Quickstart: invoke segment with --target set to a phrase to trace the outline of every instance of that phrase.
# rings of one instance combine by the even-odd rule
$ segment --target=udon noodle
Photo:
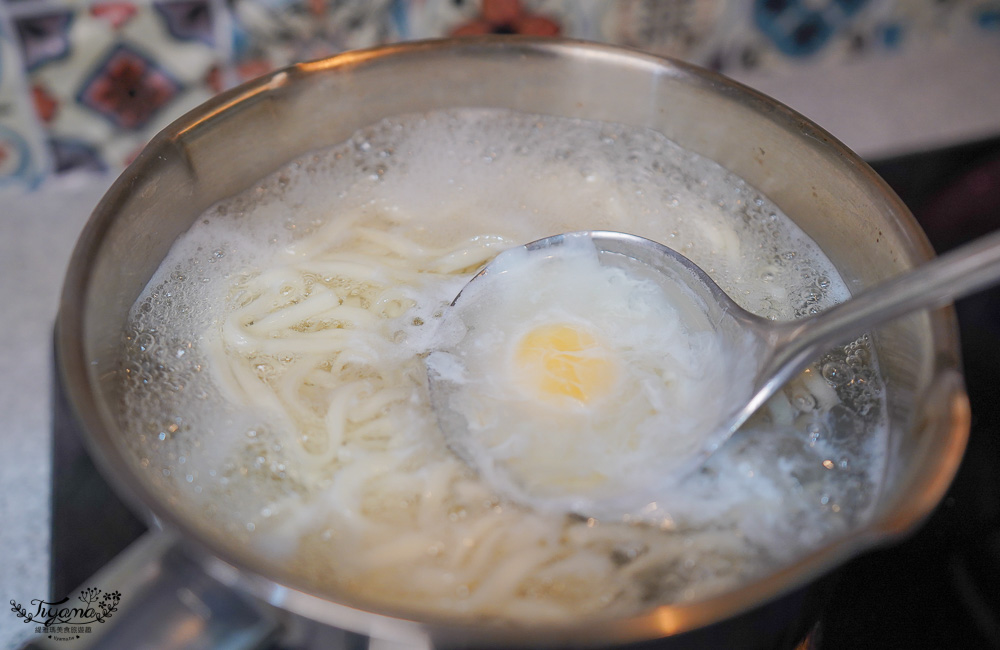
[[[820,250],[759,193],[716,165],[678,148],[658,134],[622,126],[470,109],[385,120],[335,148],[298,160],[246,192],[211,208],[176,245],[134,307],[124,344],[122,421],[133,433],[135,457],[155,485],[219,540],[282,565],[297,584],[383,610],[529,623],[632,614],[657,604],[698,600],[777,568],[864,521],[882,470],[885,437],[876,364],[865,338],[832,352],[779,395],[699,473],[637,517],[611,521],[506,502],[448,449],[429,406],[424,358],[433,346],[435,324],[468,277],[502,250],[553,233],[589,228],[627,231],[668,243],[704,267],[745,307],[773,318],[791,318],[824,308],[849,294]]]

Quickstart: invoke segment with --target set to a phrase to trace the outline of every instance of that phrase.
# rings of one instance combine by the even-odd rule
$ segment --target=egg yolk
[[[615,362],[607,348],[600,343],[596,337],[576,326],[565,324],[550,324],[537,327],[529,331],[518,343],[515,354],[515,364],[519,373],[518,382],[532,394],[545,399],[561,401],[565,396],[585,404],[609,393],[617,375]]]

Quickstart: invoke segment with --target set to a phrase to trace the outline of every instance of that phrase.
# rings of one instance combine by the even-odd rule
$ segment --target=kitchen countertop
[[[52,329],[63,275],[74,243],[89,214],[113,179],[109,176],[84,175],[54,178],[30,193],[0,188],[0,304],[5,305],[0,316],[0,422],[0,569],[0,597],[21,602],[46,597],[48,590],[51,444],[50,399]],[[808,67],[785,70],[781,76],[745,75],[738,79],[773,96],[805,114],[871,161],[1000,135],[1000,41],[922,52],[818,70]],[[10,613],[0,614],[0,650],[16,647],[30,631]]]
[[[49,556],[51,435],[50,403],[52,335],[60,288],[73,245],[90,212],[108,185],[111,179],[83,176],[56,180],[44,189],[28,194],[9,192],[0,194],[0,304],[6,305],[0,315],[0,458],[0,591],[5,603],[13,599],[22,602],[47,597]],[[13,648],[29,630],[10,612],[6,612],[0,619],[0,649]]]

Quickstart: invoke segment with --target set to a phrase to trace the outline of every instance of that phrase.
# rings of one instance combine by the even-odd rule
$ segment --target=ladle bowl
[[[653,280],[676,302],[688,302],[684,309],[702,311],[728,359],[740,359],[742,372],[729,387],[731,408],[719,412],[708,428],[693,433],[696,443],[679,447],[685,451],[677,457],[642,459],[660,472],[663,489],[683,480],[707,461],[770,397],[832,347],[885,322],[918,310],[940,306],[954,299],[1000,282],[1000,232],[982,238],[916,268],[898,275],[820,313],[792,321],[769,320],[743,309],[701,268],[677,251],[651,240],[626,233],[606,231],[580,231],[547,237],[524,245],[515,264],[537,256],[558,259],[569,246],[592,245],[602,265],[623,268],[628,274]],[[496,476],[495,462],[470,433],[466,417],[455,409],[457,385],[453,374],[441,375],[431,368],[428,375],[433,404],[442,430],[453,449],[483,476]],[[508,250],[475,275],[453,301],[451,315],[460,301],[466,310],[469,301],[491,299],[491,290],[474,291],[488,279],[496,284],[512,276],[524,280],[524,276],[509,273]],[[511,493],[507,479],[494,486],[516,500],[518,490]],[[531,292],[531,286],[523,286],[515,294]],[[663,436],[679,435],[675,431],[665,430]],[[634,511],[620,514],[634,516]]]

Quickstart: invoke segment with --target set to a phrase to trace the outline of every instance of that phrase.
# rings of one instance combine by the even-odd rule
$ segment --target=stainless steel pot
[[[679,646],[710,634],[725,635],[767,603],[777,601],[787,615],[802,605],[792,595],[861,551],[912,531],[939,501],[957,468],[968,436],[969,412],[960,374],[954,317],[951,308],[911,316],[878,330],[875,338],[885,378],[891,425],[891,459],[871,524],[815,551],[786,568],[732,591],[696,604],[663,607],[627,620],[580,624],[572,628],[484,628],[441,620],[408,621],[307,594],[271,568],[204,534],[152,488],[124,450],[129,431],[120,429],[116,409],[117,350],[128,310],[172,244],[211,203],[234,194],[303,153],[343,141],[357,129],[389,115],[457,106],[500,107],[536,113],[611,121],[656,129],[686,148],[718,161],[767,195],[822,247],[854,291],[928,260],[934,252],[906,208],[866,164],[820,128],[775,101],[711,72],[637,52],[581,42],[496,37],[483,39],[413,43],[345,54],[279,71],[218,96],[164,129],[117,181],[97,207],[78,244],[67,275],[58,322],[58,351],[69,397],[87,433],[91,451],[120,492],[165,529],[167,542],[146,544],[162,549],[179,544],[183,557],[253,603],[300,626],[307,620],[373,637],[426,645],[575,645],[620,644],[668,637]]]

